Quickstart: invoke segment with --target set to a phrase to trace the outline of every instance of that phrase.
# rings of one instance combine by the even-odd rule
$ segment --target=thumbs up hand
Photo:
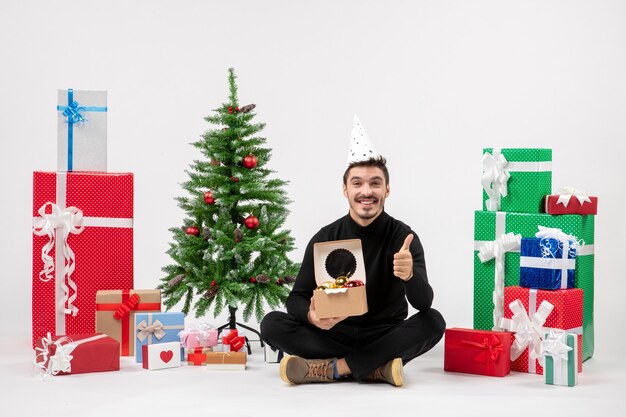
[[[409,249],[411,243],[414,237],[413,234],[409,234],[405,239],[402,246],[398,252],[394,254],[393,268],[395,276],[405,281],[409,280],[413,275],[413,260],[412,255]]]

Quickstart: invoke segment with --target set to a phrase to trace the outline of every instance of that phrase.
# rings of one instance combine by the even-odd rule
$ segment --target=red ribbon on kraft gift
[[[132,296],[130,294],[130,290],[122,290],[122,299],[121,303],[101,303],[96,305],[96,311],[115,311],[114,316],[115,320],[121,320],[122,327],[121,344],[121,356],[129,356],[130,330],[130,311],[146,311],[160,310],[160,303],[140,303],[140,296],[134,292]]]

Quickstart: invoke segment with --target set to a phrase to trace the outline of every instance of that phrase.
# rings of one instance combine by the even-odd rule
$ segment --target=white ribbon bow
[[[146,321],[142,320],[137,326],[137,330],[139,330],[137,337],[142,343],[148,336],[152,334],[159,340],[163,338],[167,334],[163,329],[163,324],[157,319],[151,324],[153,325],[148,325]]]
[[[544,299],[540,305],[536,313],[530,318],[525,310],[521,301],[518,299],[508,305],[513,313],[512,319],[502,319],[500,326],[504,329],[515,332],[515,340],[511,348],[511,361],[516,361],[528,346],[529,350],[529,360],[532,361],[542,357],[542,341],[546,330],[543,325],[555,306]]]
[[[493,154],[486,152],[482,156],[483,173],[481,179],[482,186],[489,198],[486,202],[486,207],[488,211],[499,211],[500,207],[500,196],[506,197],[508,193],[507,185],[510,175],[506,167],[509,164],[505,157],[501,154],[499,150],[493,149]]]
[[[70,278],[75,268],[75,255],[68,243],[68,237],[70,233],[77,234],[83,232],[83,212],[79,209],[75,207],[70,207],[63,209],[51,202],[47,202],[38,210],[39,216],[34,220],[33,233],[38,236],[48,236],[48,242],[42,247],[42,260],[44,264],[43,270],[39,273],[40,278],[43,282],[47,282],[53,278],[52,271],[53,273],[55,268],[54,259],[50,256],[50,252],[55,245],[56,235],[56,230],[59,229],[64,258],[64,262],[67,278],[67,284],[62,283],[62,288],[64,293],[63,304],[65,314],[71,314],[75,316],[79,311],[73,304],[77,296],[77,288],[75,282]],[[46,214],[46,208],[51,206],[51,214]],[[74,291],[70,298],[68,286]]]
[[[71,354],[77,345],[73,343],[71,339],[67,337],[62,337],[55,341],[52,340],[50,332],[47,336],[42,338],[42,346],[34,348],[37,353],[34,363],[44,377],[48,377],[56,375],[61,372],[67,373],[71,372],[71,362],[73,358]],[[49,357],[49,349],[52,345],[56,346],[55,353]]]
[[[567,362],[568,360],[568,352],[574,349],[566,344],[567,334],[562,331],[556,331],[551,329],[548,333],[548,335],[542,343],[543,357],[548,356],[552,356],[556,362],[556,360],[561,359]]]
[[[481,262],[483,263],[495,258],[495,280],[493,296],[494,309],[493,316],[494,330],[499,330],[498,324],[504,315],[504,306],[503,302],[504,296],[504,278],[505,256],[506,252],[514,251],[519,249],[521,244],[521,235],[510,232],[499,236],[495,241],[489,241],[484,243],[479,249],[478,256]]]
[[[574,197],[578,200],[581,206],[586,202],[592,203],[589,197],[585,192],[572,187],[564,187],[559,189],[557,193],[559,197],[557,201],[557,205],[562,203],[566,208],[569,203],[571,198]]]

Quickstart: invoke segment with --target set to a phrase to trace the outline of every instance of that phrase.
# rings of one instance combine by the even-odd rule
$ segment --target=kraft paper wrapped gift
[[[572,387],[578,384],[578,359],[579,355],[578,348],[578,336],[575,334],[556,331],[546,332],[542,343],[544,360],[544,382],[549,385],[558,385]]]
[[[206,360],[208,370],[245,370],[247,357],[245,352],[208,352]]]
[[[58,144],[57,159],[57,171],[92,171],[107,172],[107,91],[88,91],[68,89],[69,90],[58,90],[57,121],[58,130],[57,137]]]
[[[36,354],[35,367],[45,376],[76,374],[97,372],[116,371],[120,369],[119,342],[101,332],[96,334],[88,334],[61,336],[52,336],[48,335],[37,339],[35,349]]]
[[[545,212],[553,215],[567,214],[596,215],[597,213],[598,198],[594,196],[589,196],[583,192],[570,187],[565,187],[553,195],[547,195],[545,198]]]
[[[474,246],[474,329],[492,330],[499,327],[499,320],[503,315],[504,306],[503,297],[505,286],[518,286],[520,282],[520,254],[518,248],[499,253],[500,257],[491,256],[482,263],[479,255],[482,250],[485,255],[494,255],[495,244],[502,245],[501,249],[507,249],[507,238],[503,237],[509,233],[518,234],[522,237],[535,237],[539,226],[561,229],[564,233],[573,235],[585,242],[577,251],[575,271],[575,287],[584,290],[583,323],[584,340],[583,355],[585,361],[593,355],[594,339],[594,216],[536,214],[475,211]],[[494,290],[498,306],[494,305]]]
[[[481,180],[483,191],[483,209],[489,211],[497,211],[531,213],[543,213],[543,204],[545,195],[550,194],[552,189],[552,149],[505,148],[501,149],[493,148],[485,148],[482,154],[483,172]]]
[[[104,290],[98,292],[96,296],[96,327],[99,332],[106,333],[120,342],[120,356],[135,356],[135,346],[134,342],[135,336],[134,328],[136,312],[159,312],[161,309],[161,294],[160,290]]]
[[[365,285],[347,288],[316,289],[313,294],[317,317],[322,318],[353,316],[361,315],[368,312],[366,291],[366,272],[364,266],[363,253],[360,239],[324,242],[314,244],[314,272],[317,285],[321,285],[326,282],[333,282],[340,277],[347,277],[350,281],[357,280]]]
[[[97,289],[133,288],[133,174],[125,173],[33,172],[33,190],[32,291],[32,342],[48,333],[61,335],[95,333],[95,298]]]
[[[444,353],[444,370],[448,372],[457,372],[489,376],[504,377],[510,373],[510,350],[512,333],[469,329],[451,328],[445,330]]]
[[[180,344],[178,335],[184,328],[185,315],[180,312],[157,312],[153,313],[136,313],[134,326],[135,332],[135,347],[136,363],[142,363],[142,350],[141,346],[146,345],[172,342],[176,341]],[[179,348],[181,359],[184,358],[184,348]]]
[[[199,366],[206,365],[207,354],[214,350],[210,347],[198,347],[196,348],[187,348],[185,352],[186,356],[187,364],[191,366]]]
[[[540,362],[542,351],[542,340],[546,332],[550,330],[559,330],[576,334],[579,352],[577,357],[578,367],[578,372],[582,372],[582,363],[583,359],[581,350],[584,337],[582,330],[583,291],[579,289],[569,289],[552,291],[531,289],[520,287],[506,287],[504,301],[506,305],[501,327],[507,330],[515,332],[513,344],[511,350],[511,370],[530,373],[543,374],[543,368]]]
[[[142,353],[142,368],[150,370],[156,370],[180,367],[181,363],[180,346],[179,342],[166,342],[168,343],[163,343],[148,345],[141,345]]]

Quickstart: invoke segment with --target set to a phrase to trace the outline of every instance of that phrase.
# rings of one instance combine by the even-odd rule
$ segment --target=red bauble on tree
[[[199,236],[200,232],[198,228],[194,226],[190,226],[185,229],[185,233],[189,235]]]
[[[257,281],[255,277],[251,277],[250,280],[250,282],[254,284],[254,283],[258,282]]]
[[[243,158],[243,166],[249,169],[255,168],[257,165],[257,159],[253,154],[249,154]]]
[[[233,109],[232,107],[228,107],[228,112],[229,114],[233,114]]]
[[[211,191],[207,191],[204,195],[204,199],[205,203],[211,205],[215,203],[215,200]]]
[[[284,281],[283,278],[279,278],[277,281],[278,286],[279,285],[283,285]]]
[[[231,176],[230,178],[233,182],[237,183],[235,182],[239,182],[239,178],[237,177]]]
[[[244,222],[245,226],[249,229],[253,229],[257,228],[259,224],[259,220],[256,216],[252,215],[250,215],[250,216],[246,218]]]

